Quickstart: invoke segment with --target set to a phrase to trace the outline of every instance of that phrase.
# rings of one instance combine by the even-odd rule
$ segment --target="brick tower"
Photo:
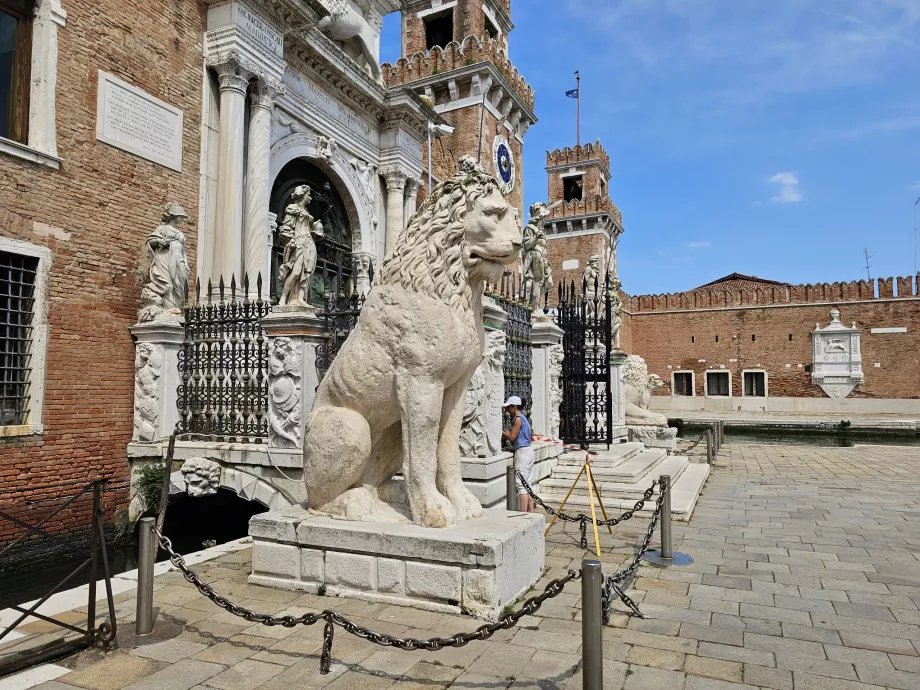
[[[454,134],[435,138],[432,143],[432,167],[435,184],[454,173],[461,156],[474,155],[502,182],[512,204],[523,212],[523,141],[528,128],[536,121],[533,90],[508,59],[508,35],[512,28],[510,0],[408,0],[402,13],[402,59],[382,67],[387,87],[406,85],[417,94],[428,98],[445,121],[455,128]],[[428,158],[426,149],[420,199],[426,195]]]
[[[592,144],[547,152],[548,204],[551,210],[545,224],[549,259],[557,285],[563,279],[567,284],[574,280],[579,286],[587,264],[593,255],[599,257],[602,278],[606,270],[616,276],[616,246],[623,231],[621,213],[609,196],[610,158],[599,141]]]

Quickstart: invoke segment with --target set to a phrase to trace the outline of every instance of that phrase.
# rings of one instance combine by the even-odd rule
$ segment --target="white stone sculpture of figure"
[[[486,427],[487,383],[493,378],[501,375],[506,353],[506,338],[503,331],[488,331],[487,336],[486,351],[482,361],[470,381],[466,394],[466,406],[463,419],[460,443],[462,457],[494,456],[501,452],[500,440],[489,438]]]
[[[318,28],[333,39],[354,47],[357,53],[351,57],[359,55],[363,58],[369,71],[375,80],[382,81],[382,72],[378,63],[378,55],[375,49],[378,41],[378,36],[368,19],[352,7],[347,0],[321,0],[322,4],[329,10],[330,14],[319,22]]]
[[[134,424],[133,441],[138,442],[152,442],[158,440],[159,380],[162,375],[162,354],[159,347],[151,343],[140,343],[136,348],[135,371]]]
[[[147,237],[145,265],[148,281],[142,290],[139,322],[146,322],[168,320],[177,320],[183,317],[183,309],[188,289],[190,271],[186,257],[186,237],[179,227],[187,218],[187,214],[180,204],[173,202],[166,206],[162,216],[162,223]]]
[[[533,308],[537,309],[547,293],[552,289],[552,274],[547,254],[547,242],[544,229],[544,221],[550,212],[545,204],[539,202],[532,205],[530,209],[530,220],[523,232],[523,244],[522,248],[523,262],[523,273],[526,289],[531,296],[531,304]]]
[[[644,359],[637,355],[631,355],[627,358],[625,376],[627,404],[626,409],[626,424],[632,426],[658,426],[667,427],[667,417],[649,410],[652,395],[664,385],[661,378],[656,375],[649,375],[647,365]]]
[[[564,349],[562,345],[556,344],[549,347],[549,370],[548,374],[550,386],[549,397],[549,430],[548,435],[552,438],[558,438],[561,424],[561,412],[560,407],[563,400],[562,377],[562,367],[564,360]]]
[[[194,498],[215,495],[220,487],[221,466],[217,462],[201,457],[196,457],[185,461],[181,468],[181,472],[186,484],[188,495]]]
[[[317,143],[318,155],[331,163],[338,145],[334,139],[322,136],[320,136]]]
[[[485,341],[482,300],[486,282],[498,283],[507,267],[519,261],[522,237],[511,206],[495,181],[471,157],[464,157],[458,173],[438,186],[403,232],[382,265],[356,325],[319,386],[314,406],[305,428],[304,473],[311,511],[345,519],[369,521],[401,521],[408,516],[419,525],[442,528],[481,515],[482,506],[462,481],[460,469],[460,438],[469,381],[482,359]],[[406,481],[392,479],[401,469]]]
[[[303,418],[301,394],[302,360],[293,341],[286,337],[273,338],[270,346],[268,363],[269,391],[270,445],[276,448],[299,448],[302,435],[301,427]]]
[[[600,256],[595,254],[590,257],[585,268],[583,285],[586,310],[589,319],[594,317],[595,311],[601,304],[595,304],[595,302],[602,292],[603,284],[601,279],[600,262]],[[595,283],[597,283],[597,289],[595,289]]]
[[[285,243],[283,261],[279,274],[283,287],[278,306],[287,307],[309,307],[308,296],[309,284],[317,265],[317,249],[313,237],[323,237],[323,227],[321,222],[314,219],[307,209],[311,199],[311,191],[307,185],[300,185],[294,191],[291,198],[293,203],[287,206],[283,223],[280,229],[281,236]]]
[[[619,334],[622,327],[622,301],[620,297],[620,292],[622,288],[622,283],[618,278],[613,277],[610,283],[610,287],[608,295],[611,303],[611,341],[614,347],[619,347]]]

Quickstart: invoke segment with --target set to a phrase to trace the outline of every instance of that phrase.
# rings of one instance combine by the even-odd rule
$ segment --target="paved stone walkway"
[[[839,449],[778,446],[726,445],[689,526],[675,526],[680,549],[696,559],[690,567],[661,569],[643,565],[631,591],[649,618],[642,620],[617,613],[605,633],[605,688],[612,690],[871,690],[920,688],[920,482],[914,481],[920,462],[917,448],[869,446]],[[320,627],[289,629],[251,625],[216,608],[173,573],[157,578],[156,601],[164,621],[182,621],[185,630],[174,640],[104,655],[90,651],[59,662],[73,671],[38,687],[47,690],[187,690],[194,688],[284,690],[324,688],[331,690],[428,690],[433,688],[554,690],[580,687],[580,588],[573,586],[516,629],[500,632],[493,640],[435,653],[413,653],[380,648],[337,630],[332,674],[319,675]],[[249,551],[243,551],[197,567],[217,590],[256,610],[295,613],[332,607],[367,625],[392,634],[424,637],[474,629],[478,623],[466,618],[383,605],[269,590],[247,584]],[[578,564],[583,556],[575,528],[556,527],[548,537],[547,580]],[[642,524],[603,534],[605,571],[628,560]],[[134,597],[128,593],[118,598],[122,624],[128,626],[133,619]]]

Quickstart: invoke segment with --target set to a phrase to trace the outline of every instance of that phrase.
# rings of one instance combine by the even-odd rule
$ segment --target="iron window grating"
[[[29,389],[32,331],[35,285],[39,258],[26,256],[0,250],[0,426],[24,424],[29,412]]]

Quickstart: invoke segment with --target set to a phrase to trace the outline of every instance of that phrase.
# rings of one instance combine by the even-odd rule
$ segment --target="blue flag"
[[[566,96],[570,98],[579,98],[579,89],[575,89],[566,92]]]

